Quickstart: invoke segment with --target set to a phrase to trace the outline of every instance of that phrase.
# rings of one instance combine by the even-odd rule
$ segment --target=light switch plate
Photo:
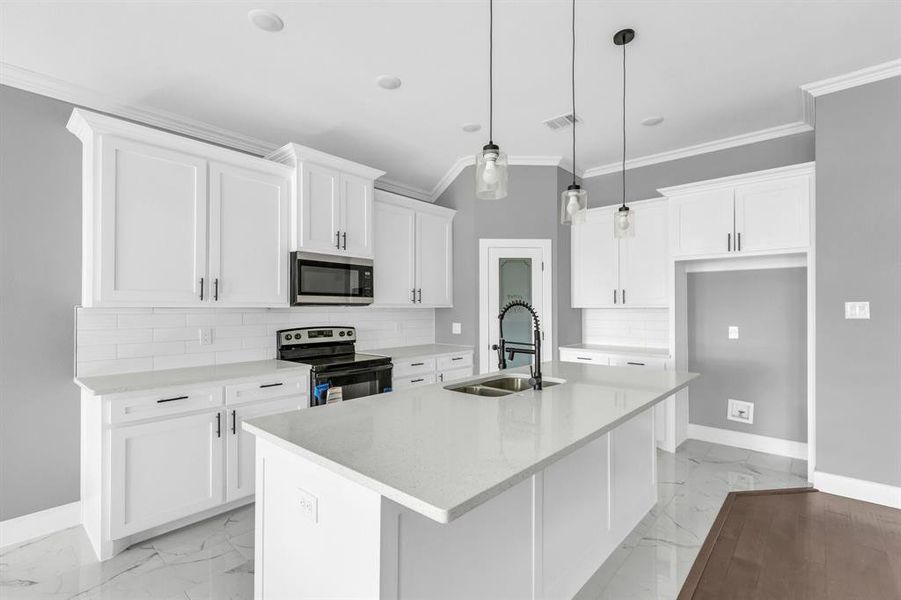
[[[462,324],[458,322],[453,322],[452,325],[452,334],[454,334],[458,335],[462,333]]]
[[[729,326],[728,329],[728,339],[739,339],[739,330],[738,326]]]
[[[870,309],[868,301],[864,301],[860,302],[845,302],[845,319],[870,319]]]
[[[318,522],[318,498],[305,490],[298,488],[299,509],[302,515],[303,516],[314,523]]]

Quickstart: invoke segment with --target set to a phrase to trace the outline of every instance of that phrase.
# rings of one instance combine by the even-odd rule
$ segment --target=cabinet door
[[[220,436],[225,433],[225,425],[222,412],[216,411],[111,429],[111,538],[116,539],[172,521],[219,505],[223,498],[223,440]]]
[[[572,308],[592,308],[613,306],[619,301],[618,244],[613,232],[613,212],[608,209],[601,211],[589,211],[587,222],[574,225],[572,229],[572,261],[571,270]]]
[[[339,171],[308,163],[302,163],[299,187],[301,195],[297,200],[301,205],[297,213],[300,219],[298,229],[301,233],[298,249],[330,253],[340,252],[340,210]]]
[[[170,305],[187,306],[200,303],[201,278],[206,277],[207,247],[207,184],[206,161],[199,157],[111,136],[104,136],[102,145],[99,273],[94,273],[94,305]]]
[[[287,306],[288,242],[288,178],[266,172],[261,172],[225,164],[210,163],[210,270],[212,299],[218,305]]]
[[[255,478],[255,436],[242,430],[242,422],[248,419],[306,408],[309,402],[307,394],[251,404],[227,410],[227,432],[225,432],[227,450],[226,501],[232,501],[253,494]]]
[[[803,176],[740,186],[735,189],[735,207],[736,235],[741,234],[739,251],[754,251],[777,250],[808,247],[809,243],[810,215],[810,177]]]
[[[619,274],[621,293],[619,300],[621,305],[639,307],[668,306],[668,296],[668,207],[663,201],[635,207],[635,237],[623,238],[619,241]]]
[[[340,179],[342,251],[352,256],[368,258],[373,257],[373,181],[346,174],[341,174]]]
[[[416,284],[418,306],[449,307],[453,305],[452,284],[453,270],[452,265],[453,243],[452,220],[446,217],[424,213],[416,213]]]
[[[415,287],[415,240],[416,214],[413,210],[379,202],[374,207],[374,302],[379,305],[412,305],[414,300],[413,291]]]
[[[672,256],[696,256],[724,254],[735,248],[734,227],[734,212],[733,191],[731,188],[672,198],[671,204],[672,208],[671,219]]]

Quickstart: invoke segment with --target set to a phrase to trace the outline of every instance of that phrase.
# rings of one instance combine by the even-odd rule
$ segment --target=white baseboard
[[[891,507],[901,509],[901,487],[900,487],[818,471],[814,471],[813,486],[823,492]]]
[[[59,506],[14,518],[0,522],[0,548],[17,544],[81,524],[81,506],[79,501]]]
[[[804,460],[808,460],[808,449],[806,443],[712,427],[688,423],[687,438],[707,442],[721,444]]]

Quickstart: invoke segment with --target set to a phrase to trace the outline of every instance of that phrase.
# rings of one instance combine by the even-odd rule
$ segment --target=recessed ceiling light
[[[278,32],[282,30],[285,25],[283,20],[275,13],[271,11],[260,9],[255,9],[248,12],[248,18],[254,25],[263,30],[269,32]]]
[[[380,75],[376,80],[377,84],[384,89],[391,90],[397,89],[401,86],[402,82],[398,77],[386,75]]]
[[[665,119],[661,116],[652,116],[654,117],[649,117],[642,120],[641,124],[645,126],[654,126],[659,124]]]
[[[481,129],[481,125],[477,123],[465,123],[462,127],[462,131],[470,133],[477,132]]]

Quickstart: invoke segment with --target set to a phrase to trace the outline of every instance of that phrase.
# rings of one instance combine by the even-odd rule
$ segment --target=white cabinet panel
[[[351,256],[369,258],[373,256],[373,181],[364,178],[346,174],[340,174],[340,187],[341,237],[342,251]]]
[[[588,222],[572,226],[572,308],[592,308],[613,306],[619,301],[618,246],[617,241],[613,234],[613,211],[589,211]]]
[[[413,304],[415,284],[415,242],[416,214],[413,210],[382,202],[375,204],[374,233],[374,272],[374,303],[381,305],[396,305]]]
[[[416,265],[417,301],[421,306],[448,307],[452,305],[452,280],[453,276],[452,263],[452,221],[442,216],[419,212],[416,216]]]
[[[398,376],[393,377],[392,385],[395,390],[404,389],[417,386],[432,384],[436,382],[436,374],[433,372],[414,375]]]
[[[810,193],[810,176],[795,177],[739,186],[735,189],[735,207],[736,249],[743,252],[803,248],[809,245]]]
[[[111,429],[111,537],[116,539],[172,521],[214,507],[223,501],[223,447],[221,435],[224,431],[223,413],[218,411]]]
[[[288,213],[288,181],[285,177],[220,163],[210,163],[210,260],[211,296],[214,302],[235,305],[251,305],[276,306],[287,305]]]
[[[587,364],[606,365],[610,364],[608,355],[589,350],[570,348],[564,348],[559,348],[560,361]]]
[[[619,303],[626,306],[641,307],[664,307],[668,305],[668,208],[664,202],[656,202],[635,207],[635,236],[619,240],[619,285],[621,292]]]
[[[340,252],[340,208],[339,171],[305,162],[301,167],[300,182],[302,200],[300,209],[297,213],[300,219],[298,227],[301,233],[299,249],[331,253]]]
[[[438,381],[446,383],[464,379],[473,375],[473,369],[471,365],[466,367],[442,371],[438,372]]]
[[[619,524],[632,522],[643,515],[646,506],[654,503],[657,491],[656,482],[656,446],[653,429],[654,419],[653,411],[646,410],[610,432],[611,500],[611,522],[615,529]]]
[[[226,501],[229,502],[253,494],[255,485],[255,436],[242,430],[243,421],[253,418],[307,408],[309,400],[307,395],[293,397],[257,403],[230,409],[227,416],[228,431],[225,435],[227,448]]]
[[[671,229],[672,254],[677,257],[684,256],[722,254],[735,247],[733,211],[733,188],[728,188],[672,198]]]
[[[94,271],[94,305],[171,305],[188,306],[200,303],[201,278],[206,277],[207,216],[206,161],[200,157],[112,136],[103,138],[101,165],[101,188],[99,240],[93,240],[95,247],[99,244],[100,264],[98,273]]]

